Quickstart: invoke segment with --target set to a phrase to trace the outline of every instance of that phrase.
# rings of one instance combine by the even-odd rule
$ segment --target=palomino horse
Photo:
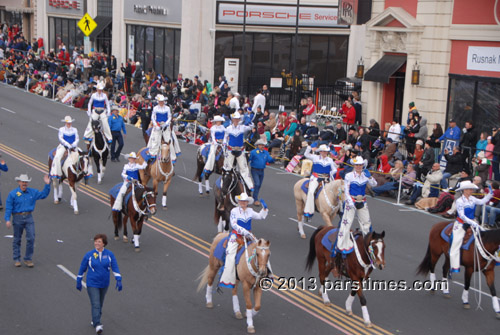
[[[352,316],[352,306],[356,293],[358,294],[362,308],[363,319],[366,327],[372,327],[366,303],[366,299],[363,293],[362,282],[368,278],[373,268],[379,268],[381,271],[385,266],[385,255],[384,257],[385,245],[384,240],[385,232],[383,231],[380,235],[375,232],[368,233],[364,238],[360,235],[354,240],[354,251],[346,255],[340,270],[341,274],[351,279],[351,291],[346,301],[346,313]],[[331,258],[331,251],[326,249],[322,244],[322,240],[326,233],[336,228],[321,226],[311,235],[309,253],[307,257],[306,269],[310,271],[317,257],[321,287],[319,293],[322,297],[325,305],[331,305],[327,292],[328,289],[325,282],[329,274],[334,268],[342,256],[338,254],[337,258]]]
[[[123,204],[121,212],[112,211],[113,221],[115,228],[114,233],[115,235],[114,240],[119,240],[119,231],[123,227],[123,242],[128,242],[127,222],[129,218],[134,236],[133,240],[136,252],[140,251],[139,239],[144,221],[147,221],[149,215],[155,215],[156,211],[156,198],[152,189],[141,185],[137,183],[132,183],[132,185],[127,191],[123,199],[127,199],[128,194],[132,193],[127,202]],[[114,196],[110,194],[110,202],[112,208],[116,199]]]
[[[97,174],[98,180],[98,184],[102,184],[102,178],[103,178],[109,152],[109,147],[103,132],[101,122],[93,119],[92,123],[92,127],[94,134],[94,136],[90,146],[89,154],[91,154],[93,158],[96,165]]]
[[[253,317],[257,314],[261,307],[261,302],[262,290],[259,280],[268,276],[268,262],[271,254],[270,247],[271,242],[261,238],[256,242],[248,245],[247,252],[243,253],[242,257],[237,266],[238,281],[232,291],[233,310],[237,319],[243,318],[240,308],[237,293],[238,282],[242,282],[244,295],[246,306],[247,328],[247,333],[254,333],[255,329],[253,325]],[[206,285],[206,308],[213,308],[212,296],[214,280],[219,270],[224,264],[214,256],[215,248],[222,239],[229,235],[228,233],[219,233],[213,240],[210,250],[209,263],[199,277],[200,282],[198,286],[198,292]],[[253,290],[255,305],[252,309],[251,290]]]
[[[63,192],[63,187],[62,183],[67,179],[71,193],[71,199],[70,203],[74,210],[74,214],[79,214],[78,206],[77,202],[76,183],[82,179],[82,178],[91,176],[91,166],[89,163],[89,158],[87,153],[78,149],[76,150],[68,151],[68,156],[64,162],[62,168],[62,174],[61,178],[53,178],[54,196],[54,203],[59,204],[62,198]],[[52,158],[49,157],[48,165],[50,170],[52,163]]]
[[[461,265],[465,266],[464,281],[464,290],[462,295],[462,299],[464,308],[469,309],[468,292],[470,285],[472,274],[480,269],[484,275],[492,297],[492,303],[497,318],[500,318],[500,308],[494,284],[494,273],[495,263],[500,261],[500,255],[497,254],[500,247],[500,229],[496,229],[479,233],[485,252],[484,254],[480,252],[475,254],[476,240],[472,241],[468,250],[461,249]],[[417,269],[417,274],[426,275],[430,272],[430,279],[433,289],[436,281],[435,266],[442,254],[446,255],[443,267],[443,293],[449,298],[448,280],[447,282],[450,267],[449,254],[449,244],[441,236],[441,232],[451,221],[446,221],[435,224],[431,229],[429,236],[429,242],[426,254],[424,258]]]
[[[167,191],[172,179],[174,175],[174,166],[172,163],[170,153],[170,145],[162,142],[159,154],[154,162],[148,164],[147,168],[143,170],[139,170],[141,181],[144,186],[147,186],[148,180],[153,179],[153,189],[156,197],[158,194],[158,184],[163,181],[162,207],[165,209],[167,205]],[[140,154],[137,160],[137,164],[141,164],[145,161]],[[138,152],[142,152],[146,148],[141,148]]]
[[[206,146],[211,146],[207,143],[198,148],[197,153],[197,169],[195,177],[194,176],[193,181],[198,181],[199,193],[201,197],[203,194],[202,181],[203,177],[205,181],[205,187],[207,196],[210,193],[209,180],[211,173],[206,173],[202,175],[206,161],[205,157],[202,154],[202,152]],[[218,144],[215,155],[216,159],[214,165],[214,173],[221,175],[224,162],[224,154],[222,145]]]
[[[324,186],[315,200],[315,205],[327,226],[332,226],[332,221],[335,216],[340,210],[344,200],[343,187],[344,187],[343,180],[339,179],[324,184]],[[301,238],[305,239],[306,236],[303,230],[303,220],[304,210],[307,194],[302,189],[302,185],[309,179],[303,178],[296,182],[293,188],[297,212],[298,228]],[[319,189],[322,184],[320,184]]]
[[[240,174],[233,168],[228,174],[228,175],[224,182],[228,184],[227,193],[224,197],[220,185],[216,182],[214,189],[215,200],[214,223],[217,225],[219,233],[225,230],[228,231],[230,222],[230,213],[233,208],[238,206],[236,198],[239,195],[244,192],[248,194],[245,184]],[[221,182],[223,179],[221,176]]]

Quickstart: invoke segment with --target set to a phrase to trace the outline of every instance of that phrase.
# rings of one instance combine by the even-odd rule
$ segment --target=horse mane
[[[500,229],[493,229],[495,230],[484,231],[480,233],[483,243],[500,243]]]

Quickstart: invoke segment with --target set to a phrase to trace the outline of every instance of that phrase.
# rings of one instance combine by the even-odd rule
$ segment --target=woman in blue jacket
[[[82,281],[84,273],[88,270],[87,277],[87,290],[91,304],[92,324],[95,329],[97,334],[101,334],[103,330],[103,326],[101,323],[102,308],[104,300],[110,281],[110,270],[112,270],[116,280],[116,290],[122,291],[122,279],[116,259],[114,255],[111,251],[104,249],[107,244],[107,236],[104,234],[97,234],[94,238],[94,250],[87,252],[83,258],[77,278],[77,288],[80,292],[82,288]]]

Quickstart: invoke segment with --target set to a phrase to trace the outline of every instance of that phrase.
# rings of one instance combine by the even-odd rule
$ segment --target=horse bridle
[[[384,243],[383,242],[383,239],[379,239],[381,238],[374,240],[376,239],[371,240],[366,251],[366,248],[365,251],[368,255],[370,262],[370,263],[374,268],[374,263],[375,263],[377,258],[376,257],[374,253],[373,244],[380,242]]]
[[[132,196],[134,208],[139,215],[142,216],[147,216],[148,213],[151,213],[151,209],[152,207],[156,207],[156,203],[150,204],[147,198],[150,194],[154,196],[154,192],[152,191],[147,191],[145,190],[141,197],[141,201],[140,204],[146,204],[146,206],[144,210],[141,209],[140,206],[135,197],[135,183],[132,183]],[[142,185],[138,187],[144,188]]]
[[[249,258],[248,253],[248,246],[245,238],[245,248],[247,267],[252,276],[256,278],[256,283],[255,281],[254,287],[259,282],[260,276],[258,272],[259,266],[257,254],[257,249],[260,250],[268,250],[271,248],[268,246],[256,246],[253,251],[251,256]],[[254,270],[253,266],[254,264],[257,271],[257,272]],[[269,256],[270,258],[270,253]],[[267,268],[266,271],[267,273]],[[252,263],[253,260],[253,264]]]
[[[146,207],[147,213],[151,213],[151,209],[152,207],[156,207],[156,203],[154,203],[150,204],[147,198],[149,196],[154,196],[154,192],[152,191],[147,191],[143,193],[142,198],[142,203],[145,203],[146,205]]]

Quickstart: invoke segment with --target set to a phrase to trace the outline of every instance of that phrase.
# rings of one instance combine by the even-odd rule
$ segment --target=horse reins
[[[259,281],[260,277],[258,271],[259,263],[258,265],[257,249],[262,250],[268,250],[269,246],[266,247],[262,246],[256,246],[253,251],[251,256],[249,258],[248,253],[248,247],[247,243],[246,238],[244,238],[245,246],[245,250],[247,267],[249,271],[254,278],[256,278],[256,280],[252,288],[253,289]],[[254,264],[257,271],[257,272],[254,270],[253,266]],[[269,261],[268,264],[269,266]],[[253,264],[252,263],[253,260]]]
[[[148,213],[151,213],[150,208],[152,207],[156,207],[156,204],[149,204],[148,199],[147,201],[147,196],[153,194],[153,192],[149,192],[145,190],[142,196],[142,200],[141,203],[142,203],[146,202],[146,206],[144,211],[142,210],[137,202],[137,200],[135,194],[135,183],[132,183],[132,194],[133,204],[134,208],[141,218],[141,216],[147,216]]]

